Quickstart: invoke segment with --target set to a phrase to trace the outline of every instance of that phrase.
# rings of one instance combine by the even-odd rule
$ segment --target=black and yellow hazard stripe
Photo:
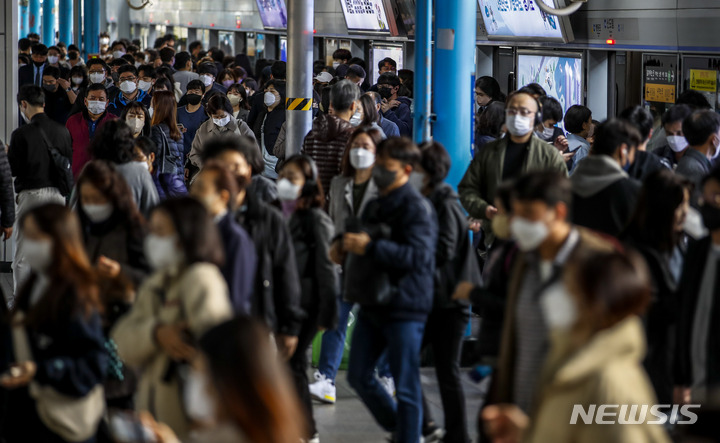
[[[286,98],[286,110],[310,111],[312,107],[313,99],[311,98]]]

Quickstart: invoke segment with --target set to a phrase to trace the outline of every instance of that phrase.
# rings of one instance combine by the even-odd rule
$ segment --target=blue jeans
[[[335,380],[342,361],[344,350],[344,345],[347,331],[349,316],[354,304],[346,302],[340,297],[338,300],[338,325],[336,329],[325,331],[322,337],[321,351],[318,366],[318,372],[330,380]],[[387,357],[387,353],[383,353],[377,365],[379,377],[391,377],[390,369]]]
[[[397,441],[403,443],[419,443],[421,435],[421,425],[423,412],[420,376],[420,351],[424,333],[425,323],[421,321],[393,321],[383,320],[361,311],[354,331],[353,344],[351,348],[348,381],[361,398],[379,424],[388,432],[395,432]],[[397,403],[380,384],[375,376],[375,368],[381,355],[386,349],[391,372],[395,382]]]

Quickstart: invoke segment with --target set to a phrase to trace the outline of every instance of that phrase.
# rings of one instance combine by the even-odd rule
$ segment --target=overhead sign
[[[690,69],[690,89],[705,92],[710,92],[715,93],[717,90],[717,71],[711,70],[702,70]]]
[[[544,1],[547,5],[555,7],[553,0],[478,0],[480,10],[488,36],[505,37],[532,37],[562,40],[564,36],[560,21],[558,17],[546,14],[536,6],[536,1]]]
[[[287,28],[287,12],[286,5],[284,0],[257,0],[257,3],[263,26],[267,28],[274,28],[283,29]]]
[[[645,100],[649,102],[671,103],[675,103],[676,88],[675,85],[655,84],[650,83],[646,83],[645,88]]]
[[[382,0],[340,0],[348,30],[353,31],[364,31],[390,33],[390,28]]]
[[[646,66],[644,74],[645,92],[644,97],[647,102],[671,103],[675,103],[676,93],[676,80],[677,76],[675,68],[671,68],[652,66]]]

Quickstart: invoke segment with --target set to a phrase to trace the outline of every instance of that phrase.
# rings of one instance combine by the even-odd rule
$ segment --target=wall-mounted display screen
[[[258,8],[264,28],[284,29],[287,28],[287,10],[285,0],[257,0]]]
[[[287,62],[287,37],[282,36],[279,38],[280,56],[280,60],[286,62]]]
[[[568,19],[546,14],[536,6],[536,1],[543,1],[550,6],[557,6],[553,0],[478,0],[479,8],[489,39],[510,40],[528,38],[541,39],[545,41],[568,41],[573,39]]]
[[[545,54],[533,52],[523,53],[519,51],[517,62],[517,87],[519,88],[530,83],[538,83],[544,88],[548,96],[554,97],[560,102],[564,114],[571,105],[583,104],[583,65],[581,55],[565,54],[561,56],[547,53]]]
[[[372,69],[372,84],[376,84],[380,74],[377,65],[380,61],[388,57],[394,60],[397,64],[397,71],[403,69],[403,46],[374,45],[371,51],[372,61],[371,59],[372,65],[368,68]]]
[[[394,13],[401,36],[403,33],[409,37],[415,36],[415,26],[416,4],[415,0],[396,0],[393,2],[396,6],[396,10]]]
[[[390,26],[382,0],[340,0],[347,26],[349,31],[356,31],[386,33],[390,34]]]

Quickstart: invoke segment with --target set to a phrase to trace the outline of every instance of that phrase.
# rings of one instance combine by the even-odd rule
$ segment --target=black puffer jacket
[[[255,291],[252,302],[252,314],[265,320],[268,326],[278,334],[296,336],[299,332],[304,313],[300,307],[301,292],[292,239],[287,226],[280,212],[259,200],[253,193],[248,193],[245,202],[237,215],[237,220],[250,235],[257,250],[258,261]]]

